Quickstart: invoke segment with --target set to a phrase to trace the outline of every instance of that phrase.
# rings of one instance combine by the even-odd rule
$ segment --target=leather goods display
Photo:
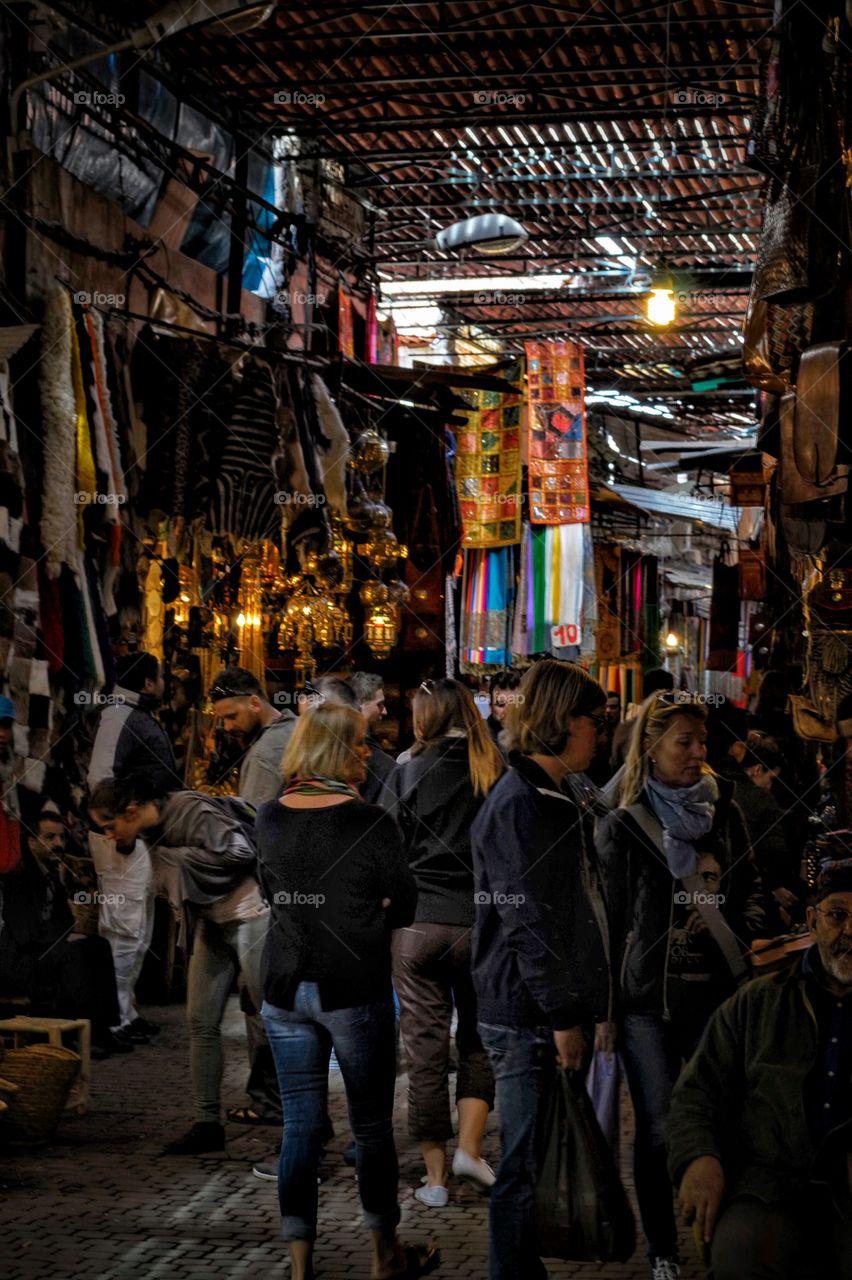
[[[852,547],[839,546],[833,543],[826,548],[826,566],[819,582],[810,592],[808,598],[808,610],[822,625],[830,630],[834,629],[852,631]]]
[[[729,544],[724,540],[720,548],[721,553],[713,562],[712,591],[709,626],[709,650],[706,665],[707,671],[730,671],[736,667],[739,639],[740,606],[739,589],[739,570],[737,565],[730,566],[725,562]]]
[[[445,624],[444,591],[444,577],[438,520],[432,487],[427,484],[421,492],[411,529],[409,555],[405,570],[404,581],[410,592],[408,606],[405,611],[404,644],[406,651],[436,651],[442,648]]]
[[[764,601],[767,597],[767,564],[765,552],[761,547],[740,548],[738,569],[739,581],[739,596],[740,600],[757,601]]]
[[[814,307],[812,303],[795,303],[787,305],[755,299],[752,293],[747,312],[743,338],[743,368],[746,379],[760,389],[780,395],[789,390],[800,355],[809,343],[813,325]]]
[[[813,345],[802,354],[797,375],[793,451],[798,472],[806,480],[817,486],[823,493],[843,475],[848,478],[848,466],[852,459],[848,439],[844,439],[844,428],[848,435],[849,412],[852,407],[852,353],[845,342],[837,341]]]
[[[827,460],[831,450],[829,434],[824,428],[820,428],[820,441],[815,445],[808,434],[813,428],[815,398],[819,397],[814,390],[800,416],[797,392],[792,391],[782,396],[780,406],[780,494],[782,503],[788,506],[802,504],[845,493],[848,487],[849,466],[845,464],[834,465],[833,470],[826,473]]]
[[[795,734],[803,741],[830,744],[836,741],[837,733],[834,720],[823,717],[808,696],[801,695],[790,695],[789,701]]]

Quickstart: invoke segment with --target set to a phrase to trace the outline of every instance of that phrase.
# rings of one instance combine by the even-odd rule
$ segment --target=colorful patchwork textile
[[[519,543],[521,538],[521,474],[520,429],[521,393],[502,394],[497,392],[478,391],[473,394],[477,408],[468,416],[468,427],[457,434],[456,482],[463,528],[462,545],[467,548],[499,547]],[[506,375],[513,382],[519,379],[520,367]]]
[[[583,347],[573,342],[538,343],[529,341],[525,345],[528,368],[530,521],[535,524],[589,523],[590,515],[584,396],[585,391]]]

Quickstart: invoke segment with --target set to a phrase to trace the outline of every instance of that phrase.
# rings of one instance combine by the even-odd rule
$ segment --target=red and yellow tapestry
[[[477,408],[469,414],[467,427],[459,431],[457,439],[456,480],[463,531],[463,547],[482,548],[505,546],[521,541],[521,462],[520,437],[521,393],[517,392],[476,391],[471,394]],[[505,374],[508,381],[520,383],[520,365]]]
[[[529,342],[525,344],[528,378],[529,481],[530,521],[534,524],[589,523],[590,509],[584,399],[585,389],[583,347],[577,343],[561,341],[550,343]]]

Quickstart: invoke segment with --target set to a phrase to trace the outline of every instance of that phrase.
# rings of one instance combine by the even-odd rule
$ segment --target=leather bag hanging
[[[809,433],[813,430],[813,420],[821,410],[819,405],[820,397],[809,378],[808,385],[813,391],[801,412],[798,392],[789,392],[780,399],[780,443],[781,447],[780,474],[781,502],[787,506],[804,504],[845,493],[848,487],[849,466],[845,464],[837,464],[827,471],[827,460],[831,453],[830,434],[820,427],[820,442],[814,445]]]
[[[752,293],[747,311],[743,337],[743,374],[751,384],[763,390],[780,395],[790,389],[800,354],[808,345],[813,327],[814,307],[812,303],[797,303],[786,305],[756,299]]]
[[[808,607],[810,614],[829,630],[839,630],[852,631],[852,548],[830,543],[825,552],[827,563],[820,580],[808,595]]]
[[[445,629],[444,588],[444,574],[438,521],[432,486],[426,485],[421,491],[411,529],[409,555],[405,570],[405,582],[411,593],[405,613],[404,646],[406,651],[436,651],[442,648]]]
[[[843,340],[812,345],[802,355],[798,370],[793,444],[795,461],[800,475],[818,487],[824,493],[844,478],[848,484],[849,464],[852,460],[848,436],[849,415],[852,410],[852,353]]]
[[[723,541],[720,549],[721,553],[714,561],[713,568],[709,646],[706,669],[712,671],[728,671],[733,669],[737,661],[740,611],[739,582],[739,571],[737,565],[729,566],[726,562],[726,556],[729,549],[727,541]]]

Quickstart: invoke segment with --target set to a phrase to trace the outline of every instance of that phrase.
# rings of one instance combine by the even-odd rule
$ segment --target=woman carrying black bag
[[[524,676],[507,715],[511,767],[493,787],[471,828],[477,911],[473,943],[473,977],[479,1009],[479,1031],[494,1068],[502,1156],[490,1200],[489,1280],[545,1280],[536,1223],[535,1197],[547,1110],[557,1066],[581,1071],[586,1060],[595,1023],[601,1023],[595,1047],[610,1049],[612,1028],[605,1023],[611,994],[606,913],[597,873],[590,811],[581,809],[560,787],[566,778],[587,768],[604,728],[605,693],[579,666],[548,659],[536,663]]]

